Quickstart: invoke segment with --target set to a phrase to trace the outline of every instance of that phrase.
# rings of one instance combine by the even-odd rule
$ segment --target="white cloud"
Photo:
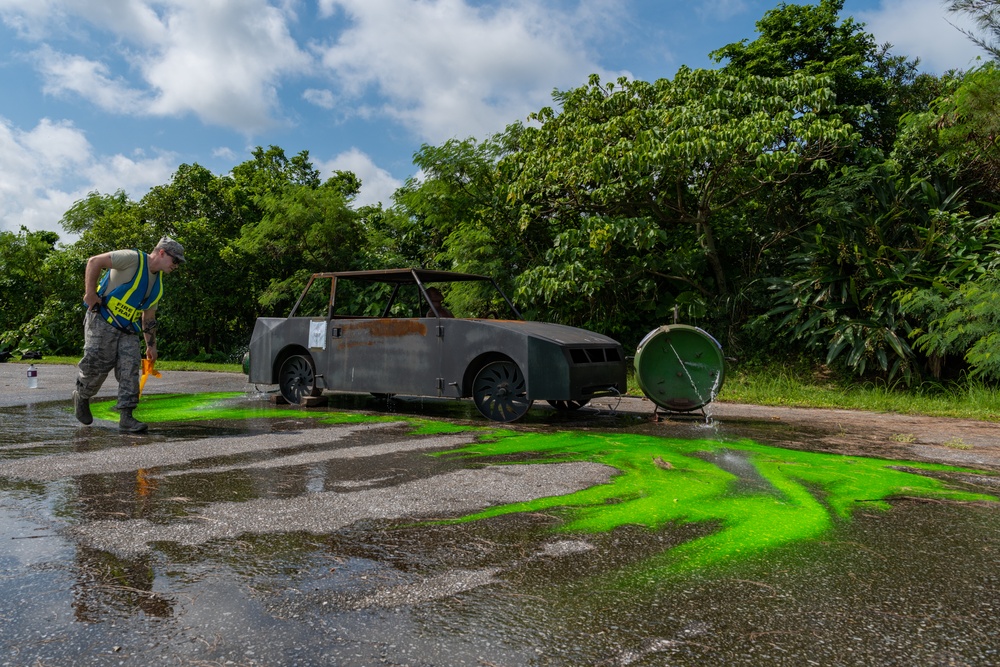
[[[204,122],[251,132],[267,128],[277,107],[277,83],[284,75],[307,70],[311,64],[311,58],[299,48],[289,33],[282,11],[260,0],[207,3],[192,0],[178,3],[163,23],[168,36],[141,58],[144,78],[158,93],[149,110],[154,114],[177,115],[193,110]]]
[[[111,156],[94,156],[83,173],[88,183],[85,188],[87,192],[97,191],[107,193],[123,190],[135,199],[139,198],[154,186],[169,182],[176,167],[176,160],[172,154],[165,154],[144,160],[140,155],[132,158],[118,154]]]
[[[162,155],[149,159],[119,155],[105,156],[95,155],[83,132],[66,121],[59,122],[43,119],[34,129],[24,131],[0,117],[0,231],[17,231],[21,225],[31,230],[49,230],[65,235],[58,223],[69,206],[94,191],[113,192],[122,189],[136,199],[154,185],[168,181],[176,165],[173,156]]]
[[[56,95],[72,92],[88,99],[102,109],[117,113],[129,113],[139,108],[145,104],[139,91],[132,90],[122,78],[112,78],[106,65],[100,62],[88,60],[81,56],[73,56],[55,52],[47,45],[33,53],[45,81],[44,93]]]
[[[34,129],[28,132],[21,131],[5,126],[6,148],[2,153],[8,158],[18,160],[25,159],[24,163],[10,164],[4,159],[4,167],[29,166],[23,173],[35,171],[60,175],[77,170],[87,162],[90,147],[83,133],[67,122],[54,123],[48,119],[42,119]],[[3,169],[7,173],[14,173],[14,169]]]
[[[106,110],[141,115],[177,117],[192,113],[206,123],[254,134],[274,124],[279,113],[277,87],[284,76],[310,71],[313,58],[299,47],[289,32],[289,22],[296,18],[288,3],[276,8],[264,0],[217,0],[209,3],[198,0],[90,0],[39,2],[48,12],[38,12],[32,0],[0,0],[0,16],[23,36],[34,40],[53,33],[63,37],[60,54],[44,46],[36,52],[48,92],[79,95]],[[100,52],[97,58],[67,51],[73,44],[81,53],[97,42],[110,42],[113,46]],[[81,20],[98,32],[91,34],[82,33]]]
[[[214,148],[211,152],[211,155],[216,158],[224,159],[230,161],[235,161],[238,157],[236,152],[228,147],[223,146]]]
[[[23,38],[35,40],[44,38],[49,32],[49,25],[63,25],[65,17],[60,13],[60,0],[0,0],[0,19],[6,25],[12,28]]]
[[[355,205],[360,206],[382,203],[386,207],[390,205],[393,193],[402,186],[402,182],[395,178],[387,171],[377,166],[368,155],[356,148],[351,149],[339,154],[327,162],[321,162],[316,165],[324,179],[331,177],[336,170],[351,171],[361,179],[362,183],[361,191],[355,201]]]
[[[303,99],[315,105],[328,110],[335,108],[336,102],[334,95],[331,91],[323,89],[323,90],[309,88],[303,94]]]
[[[587,51],[586,40],[608,16],[611,5],[601,1],[583,2],[574,13],[562,13],[542,3],[516,0],[473,8],[463,0],[430,0],[419,2],[392,0],[320,0],[321,12],[329,16],[342,9],[351,22],[336,42],[322,49],[323,63],[346,96],[360,97],[373,89],[386,101],[376,111],[405,125],[424,140],[436,143],[454,137],[483,136],[502,129],[508,123],[550,103],[552,89],[580,86],[593,71],[607,77],[618,76],[602,70]]]
[[[974,28],[972,22],[963,15],[946,12],[943,0],[883,0],[877,10],[854,12],[855,19],[866,23],[866,29],[881,43],[889,42],[893,45],[892,54],[920,58],[922,70],[941,74],[950,69],[966,69],[976,66],[976,58],[983,53],[956,26],[966,29]]]

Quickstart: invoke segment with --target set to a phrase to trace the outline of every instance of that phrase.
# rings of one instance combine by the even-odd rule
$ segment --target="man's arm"
[[[142,332],[145,338],[146,350],[146,358],[153,362],[157,360],[156,311],[155,307],[143,312],[142,319]]]
[[[85,271],[85,288],[84,301],[87,305],[88,309],[91,309],[100,302],[100,298],[97,294],[97,288],[100,277],[103,270],[110,270],[112,266],[111,252],[93,256],[88,259]]]

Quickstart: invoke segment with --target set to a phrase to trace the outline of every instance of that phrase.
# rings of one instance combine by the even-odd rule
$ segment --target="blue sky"
[[[248,158],[254,146],[280,145],[289,156],[306,149],[325,178],[338,168],[354,171],[364,181],[358,203],[389,202],[393,191],[415,172],[411,158],[423,143],[439,144],[450,138],[485,137],[551,102],[551,92],[583,85],[592,72],[608,79],[623,75],[646,80],[673,76],[680,66],[713,67],[708,52],[735,41],[755,38],[754,24],[776,1],[741,0],[0,0],[0,231],[51,229],[70,242],[58,223],[64,211],[88,193],[124,191],[137,200],[152,186],[168,182],[180,163],[198,163],[221,175]],[[968,27],[968,22],[945,12],[943,0],[846,0],[844,14],[865,22],[878,41],[892,43],[896,54],[920,58],[923,70],[936,73],[974,65],[979,50],[951,24]]]

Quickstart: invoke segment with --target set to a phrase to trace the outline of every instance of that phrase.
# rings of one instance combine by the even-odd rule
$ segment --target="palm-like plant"
[[[789,257],[790,271],[784,277],[771,280],[775,303],[768,316],[782,316],[777,326],[779,335],[809,346],[825,348],[827,364],[839,359],[860,376],[874,371],[891,379],[898,376],[909,384],[919,373],[918,356],[908,342],[915,323],[899,306],[899,292],[916,287],[925,287],[945,279],[954,281],[978,275],[989,260],[990,235],[997,233],[981,219],[974,219],[965,212],[960,189],[899,174],[884,167],[868,172],[853,171],[844,175],[816,196],[817,210],[824,213],[824,222],[815,224],[800,240],[800,250]]]

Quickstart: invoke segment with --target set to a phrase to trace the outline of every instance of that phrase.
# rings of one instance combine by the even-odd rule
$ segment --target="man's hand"
[[[147,344],[146,351],[146,358],[151,362],[155,362],[157,358],[157,350],[155,344],[151,346]]]

